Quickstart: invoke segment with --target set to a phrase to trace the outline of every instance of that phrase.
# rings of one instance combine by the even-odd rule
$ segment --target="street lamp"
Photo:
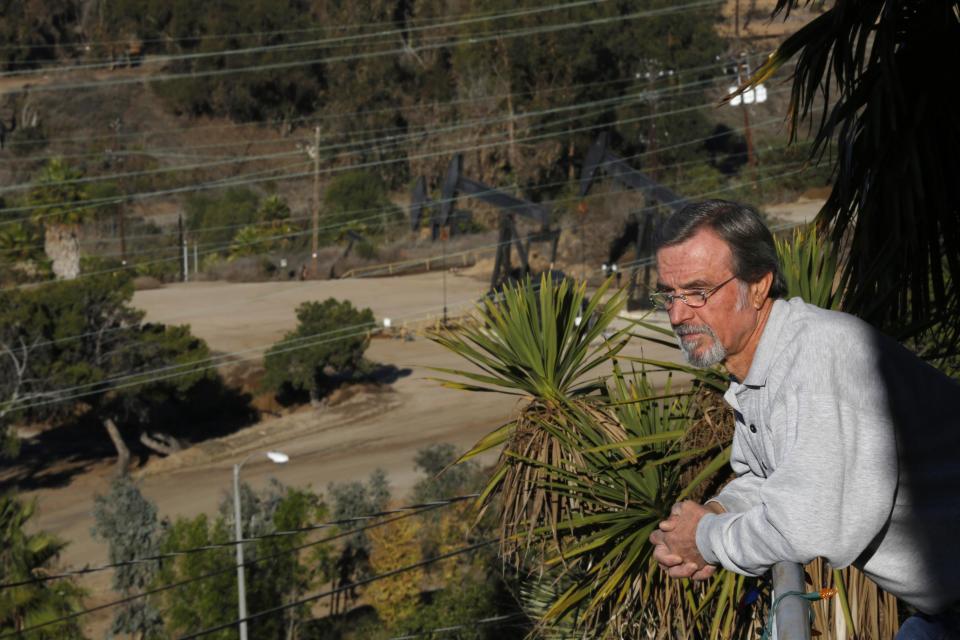
[[[238,604],[240,624],[240,640],[247,640],[247,618],[244,569],[243,539],[241,513],[240,484],[239,480],[241,467],[252,457],[262,453],[271,461],[276,464],[284,464],[290,460],[288,455],[278,451],[268,451],[266,452],[255,452],[248,455],[238,464],[233,465],[234,498],[236,554],[238,589]]]

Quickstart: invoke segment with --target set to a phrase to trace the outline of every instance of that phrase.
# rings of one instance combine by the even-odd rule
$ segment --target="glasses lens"
[[[672,302],[669,295],[661,292],[657,292],[650,295],[649,298],[654,308],[662,310],[666,310],[670,302]]]
[[[685,301],[688,306],[692,308],[698,308],[705,305],[708,297],[705,292],[693,292],[685,294]]]

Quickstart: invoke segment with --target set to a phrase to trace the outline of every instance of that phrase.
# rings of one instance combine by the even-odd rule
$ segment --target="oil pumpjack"
[[[463,154],[457,154],[451,161],[443,181],[440,202],[436,204],[428,197],[425,178],[420,177],[414,186],[410,210],[411,229],[415,231],[420,228],[425,216],[430,213],[431,236],[435,240],[439,237],[441,228],[446,227],[453,231],[456,221],[465,218],[465,214],[456,210],[455,206],[458,196],[470,196],[495,207],[500,211],[498,240],[494,267],[490,283],[491,290],[495,290],[506,281],[518,278],[530,273],[529,252],[532,243],[548,243],[550,247],[550,264],[555,263],[560,230],[551,226],[551,212],[549,207],[522,199],[463,175]],[[540,230],[522,236],[517,227],[517,217],[539,223]],[[515,248],[519,261],[519,267],[513,268],[511,257]]]
[[[675,212],[687,205],[688,201],[671,190],[633,167],[609,149],[609,135],[602,132],[588,151],[581,171],[579,197],[585,198],[600,174],[607,176],[626,188],[641,193],[645,200],[645,207],[629,213],[624,228],[620,235],[611,241],[607,262],[603,265],[606,274],[615,273],[619,281],[621,273],[618,262],[632,246],[636,256],[631,265],[629,280],[628,308],[639,308],[647,305],[653,246],[656,229],[661,218],[661,207]],[[640,297],[636,296],[638,280],[641,288]],[[644,271],[642,280],[638,277],[641,265]]]

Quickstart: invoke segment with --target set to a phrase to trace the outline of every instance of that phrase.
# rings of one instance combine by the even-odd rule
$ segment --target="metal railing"
[[[810,613],[810,602],[801,597],[789,597],[781,601],[775,613],[774,637],[778,640],[810,640],[811,636]],[[775,565],[772,570],[773,595],[774,601],[778,595],[792,591],[801,592],[805,590],[803,565],[787,562],[782,562]]]

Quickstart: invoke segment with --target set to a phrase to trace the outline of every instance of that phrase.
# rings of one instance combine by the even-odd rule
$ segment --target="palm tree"
[[[46,532],[27,533],[28,522],[35,512],[35,504],[24,504],[10,496],[1,496],[0,501],[0,581],[5,585],[41,577],[51,572],[52,565],[66,544]],[[14,632],[59,618],[79,609],[79,599],[83,592],[67,579],[45,582],[36,582],[0,589],[0,634]],[[84,638],[74,620],[40,629],[31,635],[38,638]]]
[[[955,97],[955,79],[943,74],[943,65],[960,59],[960,0],[836,0],[835,4],[783,42],[749,82],[759,84],[792,59],[796,59],[789,111],[794,137],[804,121],[815,128],[813,157],[820,159],[833,139],[837,140],[836,177],[832,191],[818,218],[819,227],[844,248],[842,271],[843,307],[895,336],[917,338],[929,358],[943,358],[960,352],[960,181],[960,116]],[[774,13],[786,15],[797,6],[811,4],[811,0],[778,0]],[[820,98],[825,107],[820,117],[815,116]]]
[[[80,226],[91,212],[80,204],[88,198],[84,186],[76,181],[82,177],[79,171],[72,169],[60,158],[51,159],[44,167],[36,185],[28,194],[27,204],[33,208],[33,221],[44,228],[44,250],[51,261],[54,274],[60,279],[74,279],[80,274],[80,255],[79,236]]]

